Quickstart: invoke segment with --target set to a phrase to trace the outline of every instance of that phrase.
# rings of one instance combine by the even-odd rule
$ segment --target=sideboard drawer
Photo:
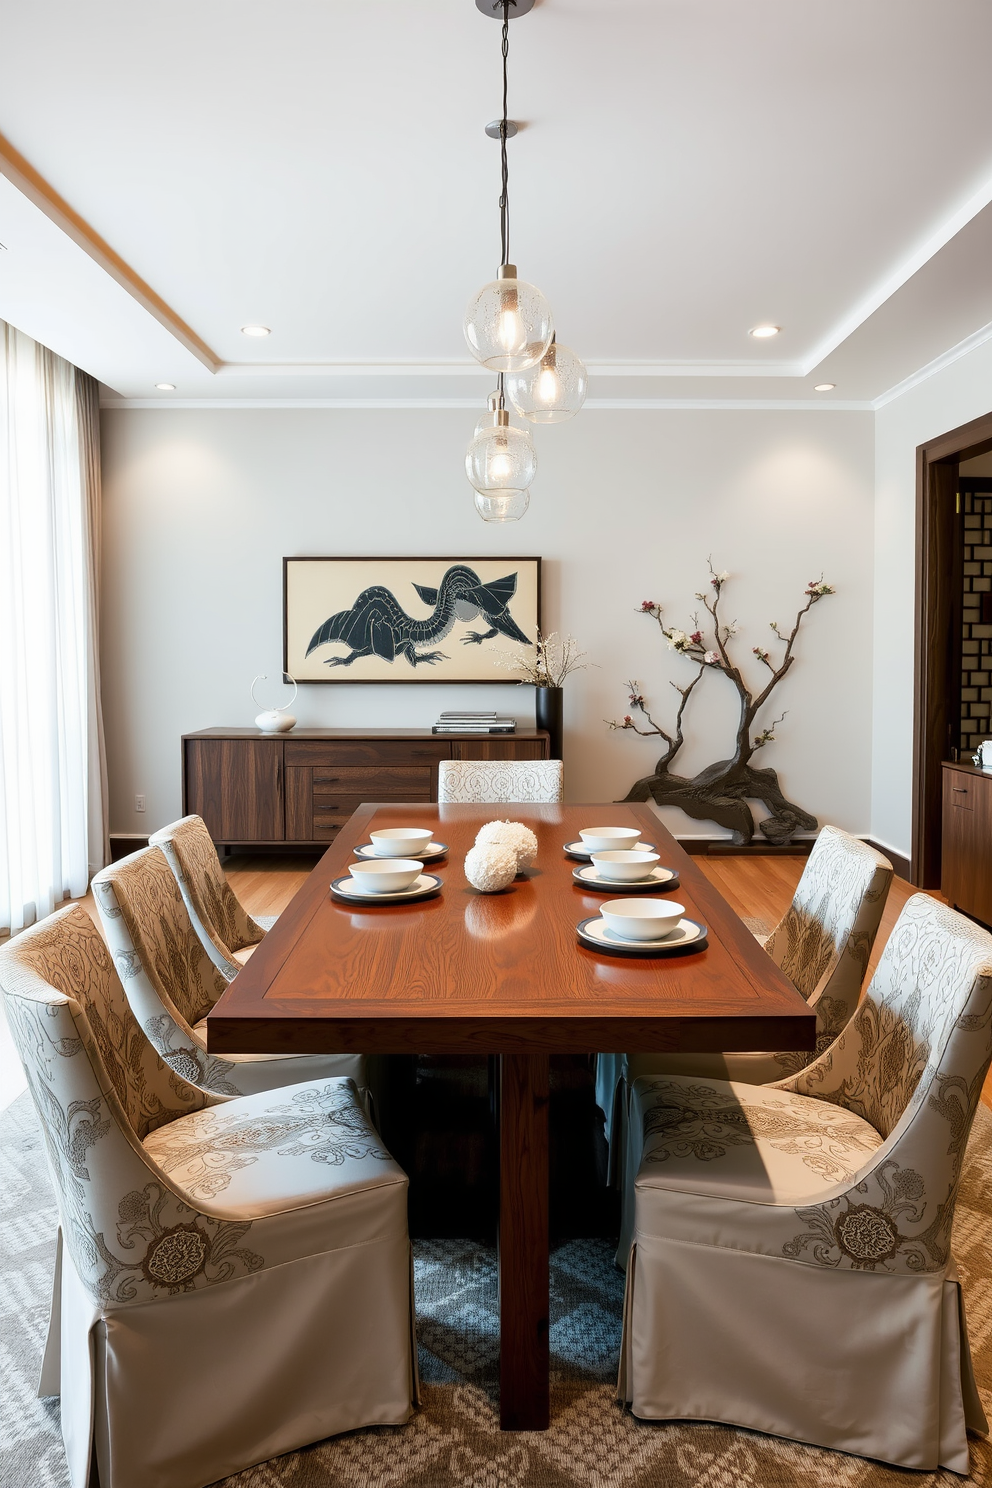
[[[430,765],[420,766],[401,766],[314,768],[312,772],[314,795],[320,790],[334,794],[346,793],[363,801],[430,799],[432,772]]]
[[[334,741],[299,741],[287,740],[285,746],[285,762],[287,766],[310,766],[316,768],[344,766],[408,765],[414,761],[428,766],[452,757],[449,743],[428,741],[378,740],[372,739],[367,741],[358,740]]]
[[[374,797],[364,794],[348,794],[330,789],[314,790],[312,795],[312,809],[315,819],[318,814],[333,813],[339,815],[343,812],[346,818],[363,804],[373,802],[377,804],[393,802],[398,803],[410,801],[427,803],[431,801],[429,789],[403,793],[395,791],[391,793],[381,791]]]

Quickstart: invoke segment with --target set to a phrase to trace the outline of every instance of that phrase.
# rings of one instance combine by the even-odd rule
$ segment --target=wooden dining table
[[[816,1018],[727,902],[649,808],[636,805],[367,805],[355,812],[207,1018],[207,1049],[219,1053],[489,1054],[498,1056],[499,1153],[500,1411],[502,1429],[545,1429],[549,1422],[549,1339],[548,1105],[550,1055],[607,1051],[691,1052],[813,1049]],[[576,862],[562,850],[584,827],[634,825],[681,880],[672,896],[709,931],[703,949],[677,955],[634,959],[587,948],[577,939],[577,922],[596,914],[607,897],[575,885]],[[344,873],[372,828],[427,825],[449,849],[446,859],[426,867],[443,879],[443,890],[433,899],[398,904],[345,904],[330,896],[330,881]],[[500,894],[482,894],[469,886],[462,864],[481,824],[500,817],[525,822],[540,843],[535,864]]]

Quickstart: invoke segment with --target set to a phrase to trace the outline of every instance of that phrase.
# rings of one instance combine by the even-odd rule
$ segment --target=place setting
[[[599,914],[581,920],[576,927],[580,941],[590,949],[619,956],[652,957],[681,954],[706,948],[707,926],[686,916],[684,905],[668,900],[638,898],[617,900],[603,907]]]
[[[432,834],[429,829],[409,828],[391,828],[370,832],[370,841],[353,848],[356,857],[367,860],[384,859],[417,859],[422,863],[434,862],[446,857],[449,845],[432,839]]]
[[[639,830],[635,828],[615,827],[595,827],[580,830],[578,839],[564,844],[563,849],[567,856],[587,863],[591,861],[592,855],[614,851],[633,851],[655,853],[655,844],[641,840]]]

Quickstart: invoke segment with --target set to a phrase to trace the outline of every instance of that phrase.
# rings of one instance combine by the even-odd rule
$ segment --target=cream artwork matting
[[[541,558],[373,558],[293,557],[284,559],[284,670],[299,682],[518,682],[507,662],[533,653],[540,623]]]

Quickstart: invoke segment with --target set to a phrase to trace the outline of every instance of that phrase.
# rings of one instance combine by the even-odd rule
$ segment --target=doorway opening
[[[971,755],[975,736],[992,737],[992,412],[917,448],[917,523],[912,880],[919,888],[935,888],[940,886],[942,847],[942,763]]]

